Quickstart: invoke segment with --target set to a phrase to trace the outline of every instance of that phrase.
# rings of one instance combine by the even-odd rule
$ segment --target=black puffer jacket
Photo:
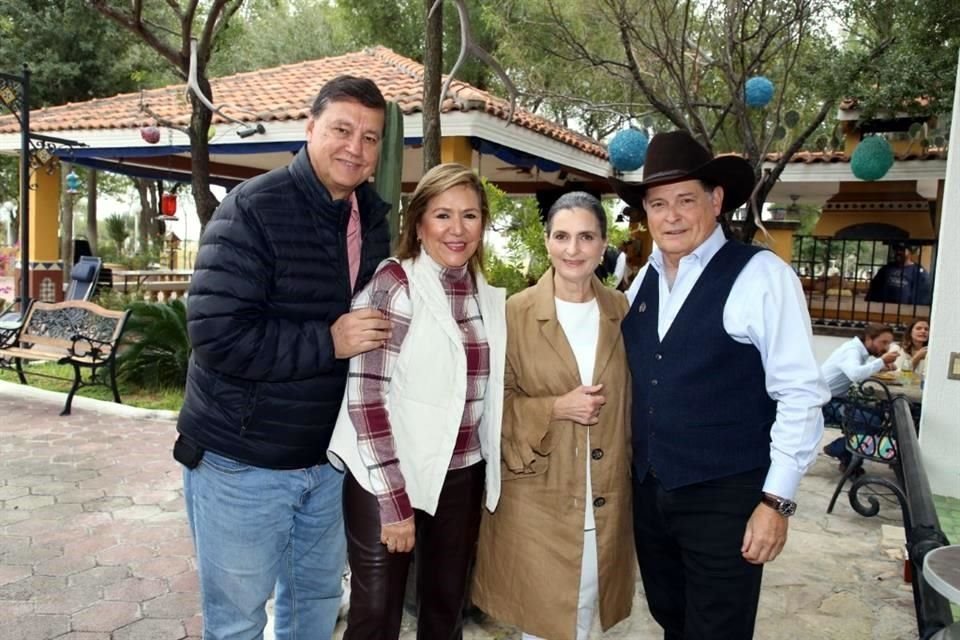
[[[279,469],[304,468],[323,460],[344,392],[348,361],[336,359],[329,326],[349,309],[351,298],[345,237],[349,214],[349,200],[334,201],[314,174],[305,146],[290,164],[238,185],[220,204],[202,237],[189,293],[188,328],[193,348],[184,403],[179,415],[178,430],[202,448],[256,466]],[[389,251],[388,206],[366,183],[356,190],[361,218],[362,252],[356,291],[364,287]]]

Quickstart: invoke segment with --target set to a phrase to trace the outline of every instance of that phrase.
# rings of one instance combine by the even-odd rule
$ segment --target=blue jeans
[[[184,469],[184,488],[187,515],[195,543],[201,592],[204,640],[256,640],[262,638],[267,619],[265,604],[275,590],[275,633],[277,640],[331,639],[336,622],[342,590],[341,577],[347,560],[341,501],[343,476],[328,464],[295,470],[274,470],[254,467],[207,451],[196,469]]]

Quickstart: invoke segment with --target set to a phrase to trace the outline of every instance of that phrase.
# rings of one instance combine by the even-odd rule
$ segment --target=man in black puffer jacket
[[[224,199],[203,233],[189,293],[188,328],[193,348],[174,457],[184,465],[184,494],[197,554],[205,639],[259,638],[266,621],[265,604],[275,591],[276,639],[331,637],[339,608],[345,547],[341,508],[341,475],[327,463],[325,453],[344,393],[349,357],[377,347],[389,334],[389,323],[374,310],[350,312],[351,297],[366,284],[389,251],[388,209],[367,181],[377,166],[386,102],[373,81],[342,75],[323,86],[312,107],[304,146],[289,165],[242,183]]]

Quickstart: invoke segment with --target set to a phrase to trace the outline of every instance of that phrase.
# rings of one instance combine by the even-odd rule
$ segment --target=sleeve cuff
[[[763,492],[791,500],[795,499],[796,495],[802,475],[799,471],[785,467],[772,463],[765,480],[763,487]]]
[[[551,428],[553,424],[551,417],[555,396],[537,398],[515,397],[505,415],[507,419],[503,429],[504,443],[502,454],[504,462],[510,471],[520,474],[532,472],[531,466],[537,456],[548,456],[554,446]]]
[[[402,489],[397,492],[378,496],[381,525],[395,524],[408,519],[414,515],[413,510],[408,496],[405,490]]]

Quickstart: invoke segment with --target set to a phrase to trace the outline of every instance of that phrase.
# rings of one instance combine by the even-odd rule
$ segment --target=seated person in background
[[[612,276],[616,276],[617,271],[621,254],[618,248],[608,245],[605,248],[598,265],[594,271],[595,275],[604,283]],[[612,286],[616,288],[619,278]]]
[[[922,318],[914,320],[905,331],[902,344],[892,343],[889,350],[898,354],[895,365],[898,370],[905,371],[911,371],[920,376],[925,375],[927,348],[929,337],[929,320]]]
[[[908,304],[931,304],[931,284],[929,275],[923,267],[915,262],[918,251],[917,247],[901,245],[895,245],[894,259],[878,271],[871,280],[866,297],[866,301]]]
[[[842,416],[842,402],[850,387],[882,371],[895,369],[894,363],[899,354],[888,350],[894,338],[893,329],[885,325],[871,324],[866,327],[863,337],[855,337],[844,343],[833,352],[821,366],[821,374],[830,389],[832,400],[824,408],[824,416],[825,424],[838,424]],[[840,461],[840,470],[845,471],[852,457],[846,450],[844,438],[840,437],[824,447],[823,451],[826,455],[836,458]],[[863,425],[867,430],[870,425]]]

